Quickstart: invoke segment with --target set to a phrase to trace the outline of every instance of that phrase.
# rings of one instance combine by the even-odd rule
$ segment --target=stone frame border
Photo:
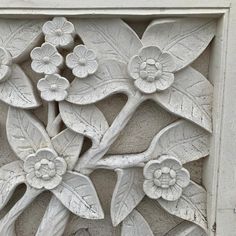
[[[209,235],[224,235],[231,236],[235,235],[236,229],[236,216],[235,211],[236,187],[234,187],[236,179],[236,160],[234,157],[236,154],[236,109],[235,111],[236,103],[233,99],[236,95],[236,67],[234,63],[236,60],[236,42],[235,38],[236,34],[236,0],[208,0],[207,2],[203,0],[195,0],[191,1],[183,0],[167,1],[155,0],[148,1],[143,0],[135,1],[134,0],[126,1],[122,0],[118,2],[105,0],[101,1],[78,1],[70,0],[64,1],[58,4],[56,0],[49,1],[43,0],[39,1],[31,0],[23,3],[21,0],[2,0],[0,4],[0,17],[45,17],[51,15],[86,16],[107,16],[114,15],[134,17],[175,16],[213,17],[218,18],[217,34],[212,47],[209,76],[210,81],[214,83],[213,125],[214,130],[211,142],[210,158],[205,160],[203,174],[203,183],[207,189],[208,197],[208,211]]]

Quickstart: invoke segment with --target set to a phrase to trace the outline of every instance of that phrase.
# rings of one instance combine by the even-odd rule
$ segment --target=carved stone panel
[[[19,20],[11,19],[0,19],[0,70],[1,148],[2,161],[0,171],[0,206],[1,210],[0,235],[51,236],[96,236],[206,236],[209,228],[207,216],[207,192],[201,181],[203,158],[208,158],[210,147],[210,140],[213,129],[212,120],[213,85],[208,79],[208,72],[210,45],[216,33],[216,20],[212,18],[154,18],[149,21],[137,22],[120,18],[88,18],[55,16],[48,19]]]

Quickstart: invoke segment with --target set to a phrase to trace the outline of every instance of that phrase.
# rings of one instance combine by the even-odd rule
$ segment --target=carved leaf
[[[143,190],[143,183],[144,179],[143,175],[142,168],[130,168],[128,169],[117,169],[117,173],[118,177],[116,186],[112,197],[111,208],[111,215],[112,221],[114,226],[116,226],[128,216],[137,205],[138,205],[145,195],[144,191]]]
[[[78,173],[69,171],[63,176],[63,180],[61,184],[52,191],[59,200],[73,213],[83,218],[90,219],[104,219],[104,214],[95,189],[92,182],[89,177],[83,175]]]
[[[205,232],[198,226],[190,222],[186,221],[183,222],[179,224],[171,230],[166,234],[164,235],[167,236],[207,236]]]
[[[175,58],[177,65],[177,70],[181,69],[192,63],[204,50],[208,45],[214,36],[216,29],[216,21],[211,19],[206,18],[202,19],[196,18],[198,19],[181,18],[183,19],[159,19],[152,22],[148,27],[144,33],[142,38],[142,42],[146,45],[155,45],[168,52],[172,54]]]
[[[121,236],[154,236],[154,235],[148,224],[141,214],[138,211],[134,210],[133,211],[124,221],[123,220],[122,227]]]
[[[35,153],[38,149],[47,147],[51,147],[50,138],[46,132],[44,127],[41,123],[37,118],[27,111],[11,107],[10,107],[8,112],[7,125],[7,134],[8,140],[13,150],[20,159],[24,160],[29,155]]]
[[[209,154],[209,147],[210,135],[206,131],[191,123],[185,120],[179,120],[169,125],[158,133],[154,138],[147,152],[151,152],[152,160],[158,156],[166,154],[174,156],[178,158],[183,164],[188,162],[193,161],[206,156]]]
[[[23,169],[23,162],[21,161],[15,161],[1,167],[0,170],[0,210],[5,206],[11,197],[14,192],[15,188],[20,184],[25,182],[25,173]]]
[[[113,60],[107,60],[101,62],[96,73],[87,77],[86,79],[75,79],[72,83],[68,92],[68,96],[66,100],[72,103],[84,105],[82,104],[89,104],[94,103],[103,99],[110,95],[120,92],[122,92],[128,95],[134,93],[134,86],[132,82],[127,73],[126,64]]]
[[[18,65],[14,64],[12,67],[12,73],[9,79],[1,83],[0,84],[0,100],[12,106],[22,108],[32,108],[36,107],[40,105],[40,103],[33,89],[33,87],[30,80],[23,71]]]
[[[43,236],[47,235],[54,236],[59,236],[63,235],[63,233],[69,220],[70,214],[69,210],[54,196],[51,199],[49,204],[46,210],[35,236]]]
[[[76,31],[83,41],[87,46],[95,51],[97,55],[98,59],[114,59],[119,60],[124,62],[128,62],[133,55],[137,54],[138,50],[142,47],[142,43],[136,34],[125,22],[120,19],[84,19],[74,20],[70,20],[74,23]]]
[[[52,139],[52,144],[57,153],[66,160],[68,167],[68,169],[72,170],[77,161],[82,147],[83,141],[84,139],[82,135],[74,132],[68,128],[64,130]]]
[[[213,91],[213,87],[207,79],[201,74],[191,67],[187,67],[187,68],[178,72],[175,76],[175,81],[172,86],[168,89],[160,93],[155,93],[152,98],[160,105],[170,112],[177,115],[187,119],[195,123],[210,132],[212,131],[212,116],[211,112]]]
[[[177,216],[185,220],[190,221],[198,225],[204,229],[205,230],[207,230],[207,226],[206,205],[207,198],[205,189],[195,183],[191,181],[191,183],[184,189],[183,190],[182,196],[176,201],[170,202],[172,201],[167,201],[162,199],[158,199],[159,204],[168,212],[173,215]]]
[[[0,46],[2,46],[6,48],[10,53],[12,55],[13,59],[17,59],[17,60],[22,58],[34,47],[41,38],[42,34],[42,26],[44,22],[45,21],[39,20],[20,20],[6,19],[8,20],[1,19],[0,26]]]
[[[67,102],[61,102],[59,106],[60,108],[60,112],[63,120],[67,127],[78,133],[82,134],[92,139],[94,143],[99,143],[103,135],[108,128],[109,127],[107,122],[104,116],[100,110],[94,105],[90,105],[82,106],[74,105]]]

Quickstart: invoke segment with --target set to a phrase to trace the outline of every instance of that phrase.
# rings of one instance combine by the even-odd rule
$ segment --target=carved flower
[[[128,65],[128,71],[130,75],[135,81],[134,83],[137,88],[143,92],[149,94],[169,88],[174,81],[174,75],[173,73],[176,68],[174,58],[170,54],[166,52],[162,52],[158,47],[154,46],[147,46],[149,47],[144,47],[140,49],[139,53],[131,58]]]
[[[43,148],[45,149],[40,149],[34,154],[29,155],[26,159],[24,163],[24,169],[27,174],[26,175],[26,179],[29,184],[33,187],[39,189],[43,188],[48,189],[52,189],[54,188],[60,184],[62,180],[62,175],[64,175],[66,171],[67,167],[67,165],[64,159],[60,157],[59,158],[57,154],[54,150],[47,148]]]
[[[54,17],[52,21],[49,21],[44,24],[42,28],[43,32],[45,35],[45,41],[50,43],[56,46],[57,47],[67,48],[73,45],[74,39],[73,41],[73,36],[75,32],[74,25],[70,22],[64,17]]]
[[[37,47],[32,50],[30,55],[32,59],[32,61],[31,66],[34,71],[38,73],[51,74],[58,73],[59,71],[59,69],[62,65],[63,61],[63,57],[59,54],[56,48],[56,47],[49,43],[43,43],[41,47]]]
[[[44,100],[49,101],[63,101],[67,96],[68,95],[67,90],[68,89],[70,84],[68,80],[65,78],[57,74],[53,74],[51,75],[47,75],[43,78],[38,81],[37,87],[41,92],[41,96]]]
[[[83,45],[79,45],[74,48],[73,53],[68,54],[66,58],[66,64],[70,69],[74,69],[72,71],[75,76],[79,78],[83,78],[87,77],[87,76],[95,73],[98,67],[98,65],[94,51],[87,49],[87,47]]]
[[[144,191],[147,195],[149,197],[153,199],[157,199],[161,197],[168,201],[174,201],[180,198],[182,194],[182,189],[188,186],[190,182],[190,175],[188,171],[184,168],[182,166],[181,162],[174,157],[167,155],[162,155],[158,160],[154,160],[150,161],[145,165],[144,170],[144,174],[145,180],[143,185]]]
[[[6,80],[10,75],[11,73],[11,69],[10,64],[11,66],[12,60],[11,55],[9,54],[7,50],[2,47],[0,47],[0,82],[2,82]]]

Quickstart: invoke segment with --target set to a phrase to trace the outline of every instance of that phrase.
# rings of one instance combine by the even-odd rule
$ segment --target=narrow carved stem
[[[88,150],[79,160],[75,168],[75,170],[84,174],[90,174],[93,170],[89,168],[91,164],[92,166],[103,157],[110,147],[118,137],[120,133],[125,127],[129,121],[132,117],[137,108],[145,99],[144,95],[143,97],[138,91],[135,96],[129,98],[127,102],[110,127],[106,132],[103,137],[99,145],[93,148],[93,147]]]
[[[29,187],[27,187],[27,190],[23,197],[19,200],[9,212],[1,219],[0,224],[0,235],[12,236],[16,236],[15,229],[15,223],[17,219],[28,206],[42,191]]]
[[[58,133],[60,126],[61,119],[60,116],[61,115],[57,116],[57,103],[53,101],[48,103],[48,121],[46,129],[50,137],[53,137]]]

